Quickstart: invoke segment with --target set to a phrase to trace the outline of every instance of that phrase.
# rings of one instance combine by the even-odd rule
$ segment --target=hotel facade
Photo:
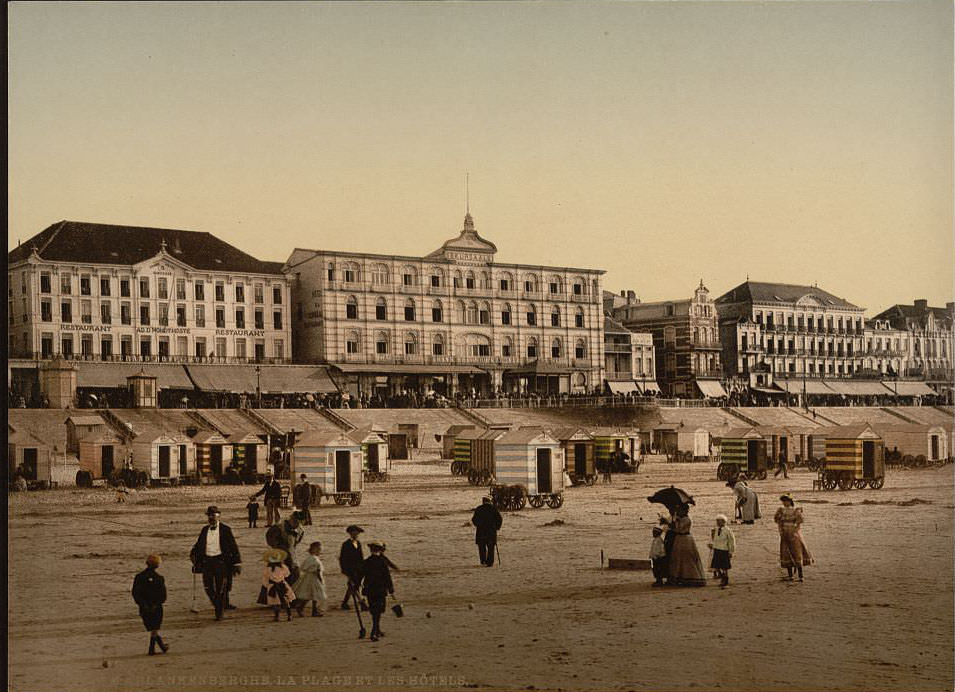
[[[603,383],[602,270],[496,262],[496,246],[478,235],[469,212],[459,235],[424,257],[295,249],[284,266],[292,281],[292,336],[297,362],[332,364],[351,393],[391,395],[405,390],[423,393],[431,390],[447,395],[460,391],[482,394],[540,392],[555,393],[590,392]]]

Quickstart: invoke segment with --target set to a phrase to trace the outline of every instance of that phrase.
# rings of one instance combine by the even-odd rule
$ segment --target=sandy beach
[[[715,464],[646,463],[636,475],[616,475],[611,485],[567,489],[564,507],[505,513],[500,540],[501,564],[490,569],[479,566],[469,518],[483,491],[449,475],[447,463],[421,460],[396,464],[390,483],[368,484],[360,507],[320,506],[304,540],[322,540],[331,610],[323,617],[272,623],[271,612],[253,603],[260,587],[265,528],[247,529],[244,505],[252,486],[145,490],[119,505],[108,490],[62,490],[9,495],[9,689],[18,691],[139,690],[384,689],[500,689],[951,690],[953,686],[953,468],[889,471],[884,490],[811,492],[812,473],[796,469],[789,478],[754,481],[764,518],[753,526],[734,526],[738,545],[729,588],[655,589],[650,572],[601,570],[600,556],[645,558],[659,507],[645,500],[657,488],[674,484],[694,495],[693,532],[705,562],[707,537],[716,513],[734,514],[732,494],[715,476]],[[336,609],[345,585],[336,561],[345,526],[354,522],[388,543],[388,555],[402,570],[393,576],[406,617],[384,616],[382,641],[358,640],[355,613]],[[193,581],[187,556],[212,502],[222,509],[224,522],[234,527],[244,559],[232,596],[239,608],[217,623],[200,587],[201,613],[191,614]],[[161,553],[169,594],[163,631],[172,651],[163,656],[145,656],[148,639],[129,593],[133,577],[149,552]],[[774,515],[782,491],[792,491],[806,515],[803,535],[816,560],[802,584],[782,582]]]

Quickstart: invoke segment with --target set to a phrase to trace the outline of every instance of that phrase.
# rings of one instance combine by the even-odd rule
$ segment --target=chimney
[[[620,297],[625,298],[626,296],[626,292],[625,290],[621,290],[620,293]]]
[[[638,302],[636,296],[635,291],[629,290],[626,295],[628,305],[629,304],[635,304]]]
[[[924,311],[927,310],[928,305],[926,299],[918,299],[914,301],[914,306],[916,310]]]

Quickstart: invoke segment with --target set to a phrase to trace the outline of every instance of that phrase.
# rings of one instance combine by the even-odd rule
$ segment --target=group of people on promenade
[[[669,518],[660,516],[659,525],[652,528],[652,538],[649,555],[655,580],[652,586],[705,586],[707,582],[703,565],[696,542],[691,533],[692,522],[689,516],[689,504],[682,503],[673,507]],[[791,494],[780,495],[780,506],[774,516],[780,538],[779,549],[780,566],[787,569],[787,580],[792,581],[795,575],[799,582],[803,581],[803,567],[813,563],[813,559],[802,537],[801,528],[804,521],[802,509],[795,506],[795,501]],[[717,514],[707,547],[712,551],[709,565],[714,577],[720,579],[721,588],[728,587],[733,555],[736,549],[736,538],[725,515]],[[736,498],[737,523],[751,525],[761,518],[757,493],[747,485],[745,478],[738,478],[727,483],[733,490]]]

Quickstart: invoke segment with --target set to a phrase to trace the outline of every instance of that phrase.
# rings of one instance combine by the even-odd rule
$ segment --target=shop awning
[[[515,368],[510,368],[504,371],[511,374],[525,374],[548,375],[568,374],[572,372],[572,368],[549,363],[537,362],[526,366]]]
[[[705,397],[712,398],[718,398],[727,396],[726,392],[719,381],[715,380],[696,380],[696,384],[700,391]]]
[[[889,391],[900,396],[915,396],[932,395],[936,393],[922,381],[884,381],[883,384]]]
[[[179,389],[194,390],[193,385],[186,373],[182,364],[125,363],[120,362],[102,363],[93,363],[77,362],[76,366],[77,386],[93,388],[127,388],[127,377],[143,373],[149,376],[156,377],[158,389]]]
[[[262,393],[287,393],[338,392],[325,367],[268,365],[259,366],[260,370],[257,377],[256,367],[251,365],[216,365],[188,364],[187,368],[190,376],[200,390],[209,392],[254,393],[260,384]]]
[[[345,373],[403,374],[431,374],[438,375],[450,373],[455,374],[487,374],[484,370],[477,367],[464,365],[433,365],[411,364],[404,365],[392,364],[362,364],[338,363],[333,366]]]
[[[773,389],[757,387],[753,387],[752,390],[759,392],[769,395],[781,395],[785,393],[784,391],[777,389]]]
[[[874,381],[829,380],[826,385],[838,393],[850,396],[861,396],[886,395],[892,393],[880,382]]]
[[[646,393],[661,393],[661,390],[656,381],[652,380],[643,380],[638,382],[639,387]]]
[[[832,395],[837,393],[823,382],[818,380],[776,380],[774,385],[784,391],[795,394],[801,394],[804,392],[808,395]]]
[[[638,393],[638,389],[636,383],[632,381],[607,381],[607,385],[611,392],[615,394],[623,394]]]

